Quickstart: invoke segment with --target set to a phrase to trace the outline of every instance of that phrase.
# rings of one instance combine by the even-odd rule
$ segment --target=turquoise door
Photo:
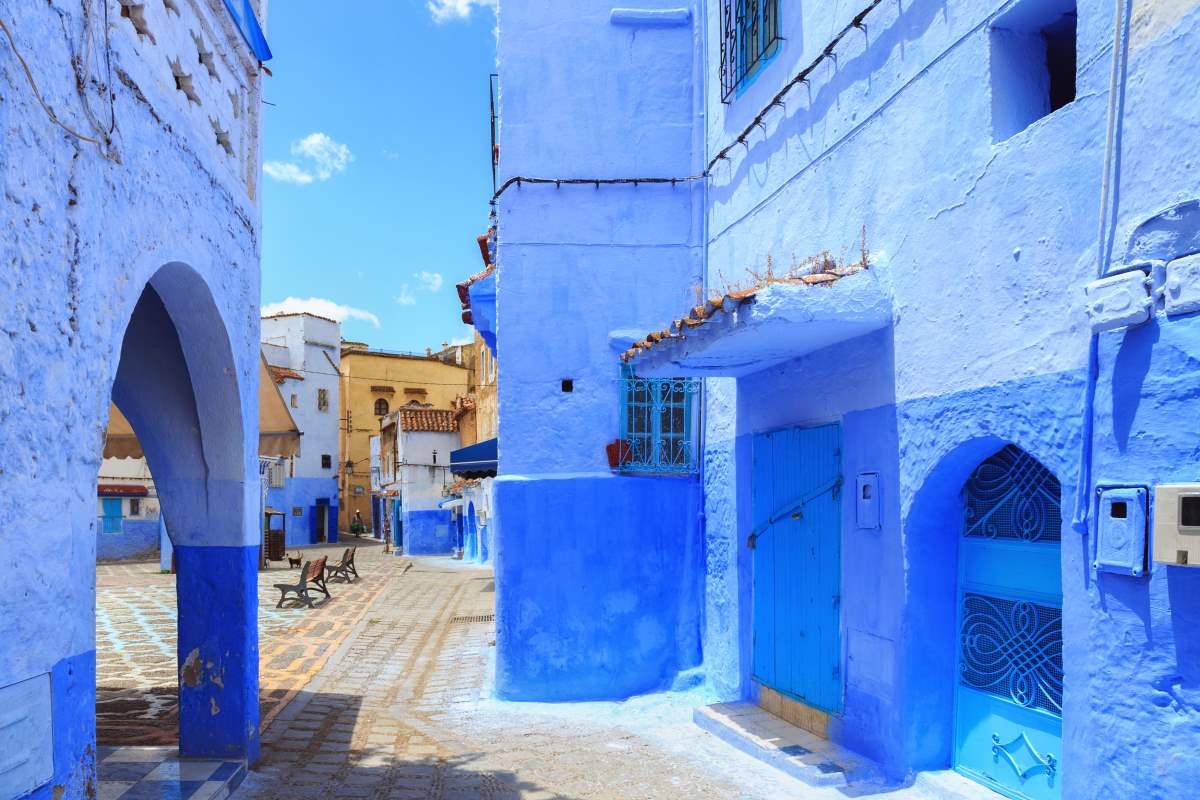
[[[1059,481],[1045,467],[1019,448],[1008,446],[980,464],[963,489],[964,517],[959,550],[959,630],[955,725],[955,767],[960,772],[1011,797],[1050,800],[1061,797],[1062,692],[1063,686],[1060,540],[1061,518]]]
[[[840,623],[840,545],[841,427],[835,424],[812,428],[799,428],[756,434],[753,444],[752,543],[754,547],[753,594],[753,676],[756,681],[819,709],[838,713],[842,706],[842,667]]]
[[[122,532],[122,500],[119,498],[102,498],[102,505],[103,514],[102,519],[102,531],[105,533],[118,533]]]

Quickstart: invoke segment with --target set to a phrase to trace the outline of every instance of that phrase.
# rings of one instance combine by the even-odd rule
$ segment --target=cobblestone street
[[[278,593],[269,586],[288,572],[276,568],[261,577],[260,606],[264,760],[233,795],[238,798],[580,798],[833,798],[878,791],[874,786],[812,790],[730,747],[691,724],[692,707],[704,700],[689,694],[638,698],[626,703],[516,704],[490,700],[494,586],[491,571],[444,559],[409,559],[384,556],[376,546],[358,553],[364,579],[352,585],[332,584],[333,600],[313,610],[274,609]],[[101,742],[142,744],[174,742],[174,582],[146,566],[100,567],[98,606]],[[887,797],[926,797],[910,787]]]

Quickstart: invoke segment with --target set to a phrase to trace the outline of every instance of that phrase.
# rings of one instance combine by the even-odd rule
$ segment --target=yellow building
[[[341,427],[339,482],[340,493],[339,528],[347,531],[357,511],[368,531],[372,529],[370,457],[370,438],[380,434],[380,421],[388,414],[402,407],[427,408],[453,411],[455,399],[469,394],[470,372],[463,364],[463,352],[468,346],[445,347],[437,355],[429,351],[424,355],[373,350],[363,343],[342,341],[339,396]]]
[[[466,394],[456,399],[454,405],[463,447],[496,437],[498,428],[497,379],[497,364],[495,358],[480,336],[476,332],[474,341],[468,345],[456,346],[443,350],[438,357],[451,357],[455,351],[461,352],[460,361],[468,371],[468,386]]]

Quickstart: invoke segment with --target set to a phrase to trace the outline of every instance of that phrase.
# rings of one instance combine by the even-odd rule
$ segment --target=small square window
[[[317,389],[317,407],[319,411],[328,411],[329,407],[328,389]]]
[[[141,516],[141,508],[140,499],[135,498],[131,498],[129,502],[130,509],[129,513],[131,517]]]
[[[321,469],[332,469],[332,456],[329,454],[323,454],[321,457]]]
[[[295,408],[299,408],[298,400],[298,396],[295,392],[290,395],[290,403],[291,407]]]
[[[722,31],[720,46],[720,59],[722,102],[729,103],[737,92],[749,83],[778,49],[780,29],[779,0],[722,0],[721,7]]]
[[[573,379],[563,379],[561,382],[561,391],[564,393],[572,393],[574,388]]]
[[[1123,501],[1112,502],[1110,509],[1110,517],[1118,519],[1126,519],[1128,515],[1128,510],[1127,503]]]
[[[1200,528],[1200,496],[1192,495],[1180,496],[1180,526],[1190,528]]]
[[[1039,119],[1071,103],[1076,97],[1076,63],[1077,17],[1075,0],[1023,0],[997,20],[990,32],[990,56],[993,141],[1006,140]]]
[[[303,507],[297,506],[292,508],[292,515],[295,517],[299,517],[303,516]]]

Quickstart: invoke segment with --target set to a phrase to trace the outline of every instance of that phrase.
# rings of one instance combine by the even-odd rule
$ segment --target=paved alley
[[[440,558],[410,560],[383,555],[378,547],[366,546],[358,555],[364,579],[350,586],[331,584],[333,599],[314,610],[274,609],[277,594],[269,585],[289,574],[279,567],[263,574],[260,587],[263,761],[234,794],[239,798],[580,798],[844,798],[844,791],[810,789],[732,749],[691,724],[691,708],[703,699],[686,694],[639,698],[626,703],[516,704],[490,700],[494,586],[491,571]],[[98,598],[100,741],[106,744],[161,744],[175,741],[173,581],[142,566],[100,567]],[[887,797],[925,797],[916,789],[907,789]],[[878,792],[878,787],[859,786],[846,790],[856,794]]]

